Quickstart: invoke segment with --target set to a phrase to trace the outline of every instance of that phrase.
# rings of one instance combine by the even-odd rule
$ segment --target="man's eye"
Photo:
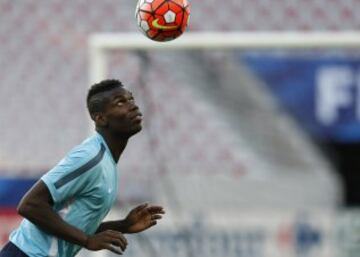
[[[117,102],[118,107],[119,106],[122,106],[123,104],[123,102]]]

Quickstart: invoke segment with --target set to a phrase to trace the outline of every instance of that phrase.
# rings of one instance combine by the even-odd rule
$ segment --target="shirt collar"
[[[96,131],[95,134],[96,132],[96,137],[99,138],[99,139],[104,146],[105,146],[106,150],[110,156],[112,161],[115,164],[113,165],[117,165],[117,163],[114,159],[110,150],[110,149],[107,144],[104,138],[100,133]]]

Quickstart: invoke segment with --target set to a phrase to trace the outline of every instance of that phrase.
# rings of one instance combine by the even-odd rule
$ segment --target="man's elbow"
[[[24,217],[25,217],[27,213],[28,213],[30,208],[28,207],[26,203],[20,202],[17,207],[17,209],[16,209],[18,214]]]
[[[35,218],[44,210],[49,209],[51,208],[52,202],[50,194],[45,184],[44,184],[41,180],[35,184],[24,196],[21,200],[17,207],[17,213],[22,216],[28,219]]]
[[[21,201],[17,207],[17,213],[23,217],[26,218],[31,218],[33,213],[36,212],[37,208],[38,210],[40,206],[38,204],[29,202],[30,201]]]

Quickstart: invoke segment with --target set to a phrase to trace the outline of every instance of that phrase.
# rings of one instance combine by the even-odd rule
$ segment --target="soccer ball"
[[[143,33],[149,38],[153,40],[161,42],[168,41],[172,40],[180,36],[185,30],[188,24],[189,19],[190,15],[190,8],[187,0],[139,0],[136,9],[135,15],[137,22],[138,26]]]

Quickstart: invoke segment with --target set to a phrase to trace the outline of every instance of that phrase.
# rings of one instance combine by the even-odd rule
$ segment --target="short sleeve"
[[[53,199],[54,203],[59,203],[75,196],[80,195],[87,189],[97,175],[96,169],[103,157],[106,148],[102,145],[98,149],[91,151],[84,149],[75,149],[72,151],[52,169],[40,178],[48,188]]]

